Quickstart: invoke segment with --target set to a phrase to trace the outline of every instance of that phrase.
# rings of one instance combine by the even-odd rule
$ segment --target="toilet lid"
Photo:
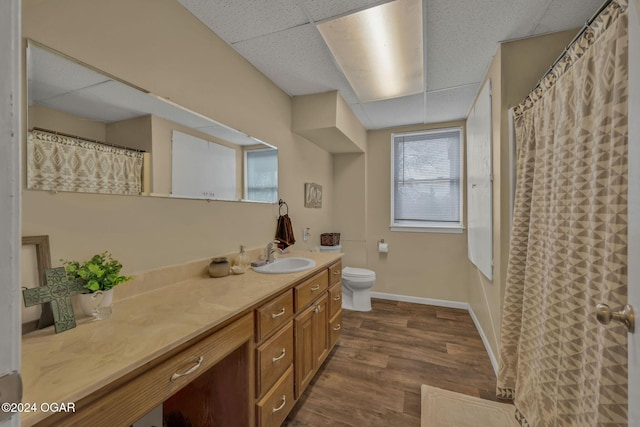
[[[343,277],[364,278],[375,278],[375,273],[371,270],[361,268],[345,267],[342,271]]]

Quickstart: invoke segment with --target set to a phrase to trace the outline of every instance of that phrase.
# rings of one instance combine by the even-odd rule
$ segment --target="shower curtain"
[[[142,190],[142,178],[143,152],[115,147],[99,143],[40,130],[33,130],[28,133],[27,156],[27,188],[41,190],[84,192],[110,194],[139,195]]]
[[[498,397],[515,401],[517,420],[524,426],[627,426],[627,331],[623,325],[601,326],[595,318],[595,305],[603,301],[615,310],[626,304],[627,280],[627,64],[628,51],[626,0],[614,0],[598,16],[539,85],[514,111],[517,147],[517,182],[501,332],[500,361],[497,389]]]

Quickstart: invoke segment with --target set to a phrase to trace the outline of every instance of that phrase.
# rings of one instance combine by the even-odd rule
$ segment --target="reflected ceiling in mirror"
[[[259,140],[99,71],[33,41],[28,41],[27,54],[28,101],[28,127],[84,141],[93,141],[112,146],[122,147],[146,153],[140,193],[170,197],[271,202],[277,202],[277,149]],[[208,164],[201,160],[192,164],[197,157],[209,158],[213,162]],[[225,173],[212,174],[210,169],[225,170]],[[226,188],[224,192],[214,191],[211,185],[216,188]],[[177,160],[182,162],[181,167],[173,167]],[[189,171],[189,177],[182,177],[185,170]],[[225,153],[223,157],[216,157],[219,152]],[[28,175],[32,163],[28,161]],[[208,154],[200,157],[204,150]]]

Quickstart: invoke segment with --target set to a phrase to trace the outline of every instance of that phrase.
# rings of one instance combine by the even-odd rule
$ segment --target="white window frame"
[[[251,152],[272,150],[277,148],[269,145],[265,143],[261,142],[263,144],[269,147],[258,148],[244,149],[243,152],[243,196],[242,201],[248,201],[258,203],[276,203],[279,196],[276,196],[276,201],[264,202],[266,201],[259,201],[248,199],[248,193],[249,189],[248,184],[248,153]],[[276,192],[278,195],[278,188]],[[279,182],[276,183],[279,184]]]
[[[449,127],[402,133],[392,133],[390,142],[391,146],[391,151],[390,162],[391,166],[390,183],[390,219],[391,217],[390,231],[395,232],[420,232],[443,233],[452,233],[459,234],[463,232],[464,228],[464,207],[463,203],[464,183],[463,179],[464,175],[464,136],[462,127]],[[460,218],[459,222],[438,222],[434,221],[430,222],[397,223],[395,219],[395,146],[394,142],[395,138],[400,136],[404,137],[408,136],[443,133],[457,131],[459,135],[460,151]]]

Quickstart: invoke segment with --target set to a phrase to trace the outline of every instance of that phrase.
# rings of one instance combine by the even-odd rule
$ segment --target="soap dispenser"
[[[246,253],[244,245],[240,245],[240,252],[238,258],[238,263],[241,268],[242,269],[246,271],[249,268],[250,262],[248,254]]]

